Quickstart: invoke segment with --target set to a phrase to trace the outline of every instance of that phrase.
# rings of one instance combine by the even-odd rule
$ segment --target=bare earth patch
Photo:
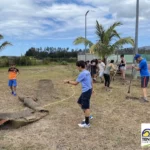
[[[142,150],[140,141],[141,123],[149,123],[150,117],[149,103],[140,103],[139,100],[132,100],[132,98],[140,98],[140,81],[133,81],[133,85],[131,88],[131,93],[127,95],[129,81],[123,86],[118,76],[111,84],[111,92],[105,92],[103,84],[99,83],[94,84],[95,92],[91,100],[91,110],[94,118],[91,122],[91,128],[87,129],[81,129],[76,125],[81,122],[84,116],[82,112],[76,103],[81,91],[80,86],[74,87],[76,93],[75,96],[68,100],[60,102],[65,98],[70,97],[73,93],[72,86],[64,85],[63,80],[67,78],[71,79],[75,79],[78,73],[73,66],[49,66],[45,67],[40,67],[20,68],[21,73],[18,79],[18,95],[31,96],[39,98],[39,101],[42,106],[61,101],[53,105],[49,105],[47,108],[49,111],[49,115],[42,119],[36,122],[20,128],[11,130],[0,130],[0,150]],[[0,99],[1,103],[0,108],[0,113],[9,112],[13,112],[21,110],[24,108],[18,98],[12,96],[7,85],[7,69],[5,70],[0,70],[0,95],[1,95]]]

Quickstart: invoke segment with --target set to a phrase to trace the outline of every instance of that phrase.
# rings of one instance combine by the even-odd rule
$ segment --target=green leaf
[[[89,40],[88,40],[83,37],[79,37],[75,39],[73,43],[75,45],[83,44],[90,47],[94,44]]]
[[[4,38],[3,35],[0,34],[0,39],[3,39]]]
[[[11,45],[13,45],[11,43],[6,41],[7,42],[2,43],[0,46],[0,51],[6,47],[6,46]]]

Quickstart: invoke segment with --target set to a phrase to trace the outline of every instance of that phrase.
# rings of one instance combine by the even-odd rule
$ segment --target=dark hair
[[[110,63],[114,63],[114,60],[111,60]]]
[[[82,61],[78,61],[76,62],[76,66],[83,68],[85,68],[85,62],[81,60]]]
[[[98,59],[95,59],[96,64],[98,64]]]
[[[124,57],[124,54],[121,54],[120,57]]]

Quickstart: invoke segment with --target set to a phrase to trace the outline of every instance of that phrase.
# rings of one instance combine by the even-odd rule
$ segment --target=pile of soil
[[[47,79],[42,79],[44,80],[39,80],[38,87],[36,94],[36,98],[40,101],[39,102],[43,104],[44,103],[48,101],[50,101],[50,99],[52,99],[56,93],[54,89],[54,86],[52,81]],[[41,101],[42,99],[42,103]]]

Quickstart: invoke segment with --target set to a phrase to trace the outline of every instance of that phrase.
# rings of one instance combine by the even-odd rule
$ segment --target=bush
[[[48,65],[54,63],[62,65],[68,65],[68,63],[75,63],[77,60],[77,58],[52,58],[48,57],[44,59],[40,60],[37,59],[33,57],[24,56],[18,57],[10,57],[2,56],[4,57],[0,57],[0,67],[7,67],[11,64],[14,63],[19,66],[27,66],[42,65]]]
[[[0,67],[8,67],[9,65],[9,60],[8,59],[3,57],[3,59],[1,56],[0,61]]]
[[[46,59],[44,59],[43,62],[44,65],[49,65],[50,64],[50,60]]]
[[[59,63],[61,64],[59,65],[67,65],[69,64],[65,61],[63,61]]]

